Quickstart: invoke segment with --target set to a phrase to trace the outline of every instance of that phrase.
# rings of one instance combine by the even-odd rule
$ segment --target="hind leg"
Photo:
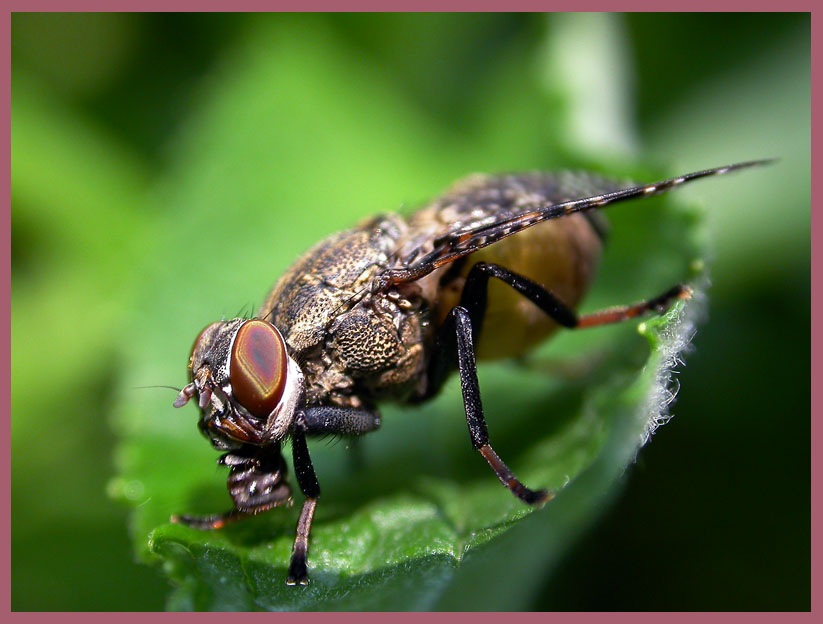
[[[550,292],[532,280],[494,264],[477,263],[469,272],[459,305],[453,308],[438,333],[437,347],[429,369],[429,385],[427,396],[433,395],[440,387],[456,363],[459,371],[467,423],[473,446],[486,460],[499,479],[514,495],[527,504],[541,505],[551,498],[552,494],[545,490],[531,490],[522,484],[491,447],[481,400],[476,370],[475,343],[481,331],[486,309],[488,280],[491,276],[499,279],[529,299],[560,325],[571,329],[592,327],[626,320],[651,310],[663,312],[678,298],[687,298],[691,291],[685,286],[679,285],[654,298],[628,306],[621,306],[586,315],[579,316]]]

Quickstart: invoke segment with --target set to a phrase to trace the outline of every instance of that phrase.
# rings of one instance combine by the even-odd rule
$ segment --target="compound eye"
[[[196,352],[204,353],[211,345],[215,333],[218,327],[224,324],[223,322],[215,322],[205,327],[197,337],[193,344],[191,349],[188,367],[193,368]]]
[[[237,334],[232,349],[230,364],[230,379],[233,394],[238,403],[255,416],[263,418],[269,415],[277,405],[283,393],[285,386],[288,363],[284,342],[278,331],[270,324],[257,320],[250,320],[242,325]]]

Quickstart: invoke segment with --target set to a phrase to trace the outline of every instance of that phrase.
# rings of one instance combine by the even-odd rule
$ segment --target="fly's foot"
[[[693,294],[692,288],[683,284],[678,284],[670,290],[653,300],[649,302],[649,308],[661,315],[665,314],[676,300],[689,300]]]
[[[171,515],[170,522],[187,526],[194,529],[205,531],[223,528],[225,525],[236,521],[248,515],[238,510],[233,510],[225,513],[205,516]]]
[[[290,586],[297,586],[295,585],[305,586],[309,585],[309,580],[307,570],[307,563],[305,555],[301,557],[296,555],[292,557],[289,568],[286,584]]]
[[[527,503],[538,509],[542,508],[546,503],[553,499],[555,495],[553,491],[545,490],[531,491],[530,489],[529,494],[522,499]]]

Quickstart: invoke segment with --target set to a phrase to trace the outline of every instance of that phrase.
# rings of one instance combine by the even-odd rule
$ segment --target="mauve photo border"
[[[209,1],[193,2],[102,2],[98,0],[74,3],[52,2],[14,2],[4,16],[3,83],[7,94],[3,101],[3,140],[10,146],[11,52],[11,13],[17,11],[196,11],[239,11],[415,11],[548,11],[603,11],[611,8],[626,11],[658,11],[663,8],[660,2],[637,0],[622,3],[606,2],[539,2],[532,0],[505,3],[484,1],[469,2],[465,0],[401,2],[376,1],[336,2],[321,0],[262,2],[258,1],[220,2]],[[7,199],[2,227],[6,251],[3,258],[4,304],[2,308],[3,321],[9,330],[2,335],[2,347],[7,356],[3,358],[0,390],[7,398],[3,407],[6,413],[7,479],[3,481],[2,504],[5,510],[1,520],[5,536],[3,581],[7,608],[11,614],[11,475],[10,395],[11,355],[10,351],[11,223],[10,171],[11,154],[4,155],[3,182]],[[811,613],[815,612],[819,583],[820,540],[816,536],[814,528],[821,519],[820,476],[823,463],[820,428],[816,423],[823,408],[811,402],[811,586],[812,606]],[[517,616],[523,621],[549,617],[553,623],[561,621],[583,622],[608,621],[612,624],[653,622],[658,624],[661,613],[524,613]],[[277,617],[279,622],[293,618],[306,622],[334,620],[336,624],[361,623],[366,619],[375,620],[384,616],[380,613],[286,613],[254,615],[263,618]],[[775,4],[760,0],[711,2],[703,0],[693,0],[687,4],[688,11],[773,11]],[[809,613],[700,613],[703,622],[738,622],[752,624],[794,617],[807,618]],[[814,287],[820,255],[815,253],[814,237],[820,221],[811,210],[811,314],[823,310],[823,291],[819,295]],[[819,90],[815,78],[816,48],[814,38],[816,22],[810,3],[797,3],[779,6],[785,11],[811,12],[812,103],[823,95],[823,87]],[[822,384],[820,362],[823,349],[823,328],[811,324],[811,390],[817,382]],[[227,617],[220,613],[205,614],[167,613],[162,617],[207,619]],[[694,621],[695,613],[665,613],[667,624]],[[105,618],[106,614],[60,613],[61,620],[84,622],[91,616]],[[39,621],[49,617],[49,613],[13,613],[16,620]],[[469,614],[435,613],[433,617],[451,622]],[[473,621],[498,619],[495,613],[471,613]],[[417,617],[416,613],[397,613],[392,615],[408,622]],[[127,613],[122,616],[137,621],[144,613]],[[812,123],[812,146],[816,143],[816,134]],[[816,169],[812,152],[812,181]],[[666,9],[683,9],[674,3]]]

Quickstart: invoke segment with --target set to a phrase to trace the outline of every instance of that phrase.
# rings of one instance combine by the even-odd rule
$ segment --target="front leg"
[[[380,424],[380,417],[375,413],[357,409],[326,406],[316,406],[302,409],[296,414],[292,432],[292,443],[294,467],[300,489],[306,497],[297,526],[295,540],[287,580],[288,585],[309,585],[307,569],[308,540],[320,489],[306,443],[306,436],[338,435],[353,436],[362,435],[378,428]]]
[[[286,480],[287,468],[278,444],[261,447],[245,445],[220,457],[217,463],[231,468],[227,481],[227,486],[235,508],[225,513],[203,516],[175,515],[171,516],[171,522],[182,524],[200,530],[220,529],[227,524],[268,510],[280,506],[288,506],[292,505],[291,490]]]

